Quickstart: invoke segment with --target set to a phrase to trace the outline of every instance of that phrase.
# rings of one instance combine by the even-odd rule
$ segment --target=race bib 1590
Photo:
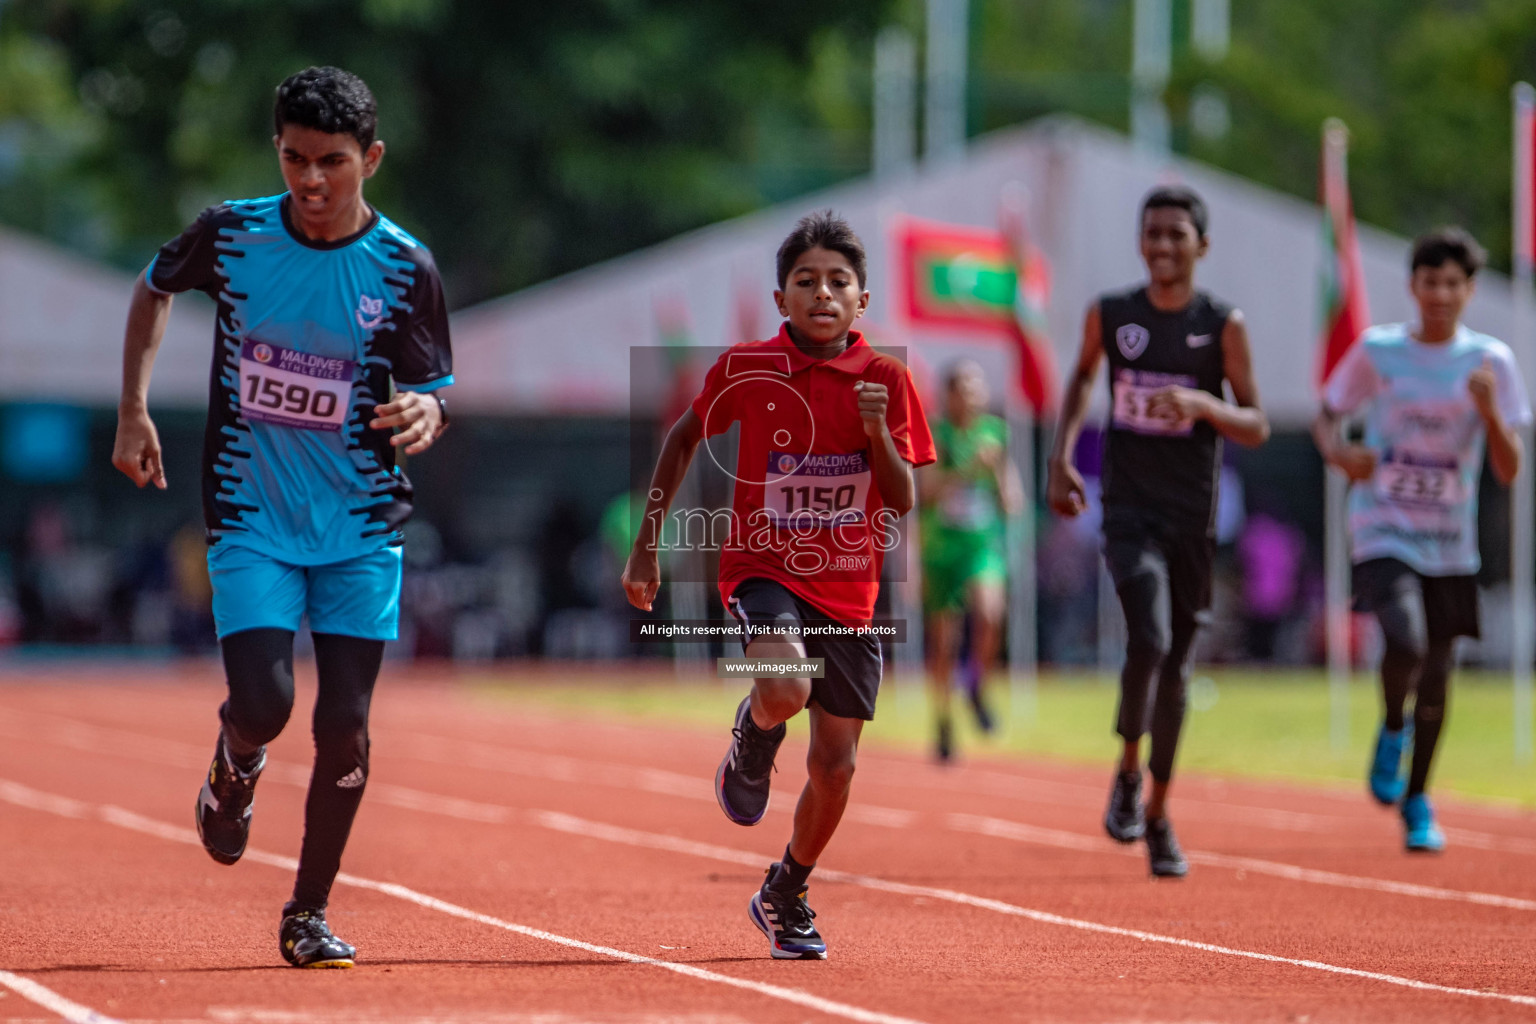
[[[1199,382],[1192,376],[1119,368],[1114,373],[1112,385],[1113,410],[1112,421],[1115,427],[1138,433],[1163,436],[1187,436],[1192,432],[1193,422],[1179,421],[1150,414],[1150,400],[1155,393],[1169,386],[1196,387]]]
[[[1453,508],[1467,500],[1457,457],[1449,454],[1430,454],[1397,448],[1384,452],[1374,477],[1375,492],[1379,500],[1395,504],[1431,508]]]
[[[765,507],[777,526],[830,526],[864,521],[871,474],[865,454],[859,452],[844,454],[798,454],[770,452],[765,487]]]
[[[241,414],[249,420],[305,429],[339,431],[346,421],[356,365],[353,361],[319,356],[248,339],[242,346],[240,364],[240,392]]]

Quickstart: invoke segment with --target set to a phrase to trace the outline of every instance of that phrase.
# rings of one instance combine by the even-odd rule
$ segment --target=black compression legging
[[[1424,791],[1445,717],[1449,675],[1454,663],[1455,638],[1431,641],[1428,637],[1423,597],[1418,587],[1397,589],[1374,610],[1383,631],[1385,646],[1381,667],[1386,727],[1390,730],[1401,730],[1405,723],[1405,705],[1408,694],[1415,690],[1413,751],[1406,795],[1413,796]]]
[[[315,634],[314,643],[319,682],[313,720],[315,759],[305,809],[305,831],[291,909],[324,909],[364,790],[369,767],[368,712],[383,653],[384,642],[330,634]],[[221,642],[230,695],[219,711],[228,745],[237,758],[253,755],[257,749],[276,738],[288,721],[294,701],[293,632],[280,629],[253,629],[226,636]]]
[[[1185,713],[1189,661],[1199,624],[1192,618],[1173,615],[1168,579],[1158,574],[1144,571],[1125,580],[1117,589],[1124,613],[1128,632],[1127,655],[1121,678],[1121,696],[1116,732],[1126,741],[1134,741],[1150,731],[1152,740],[1147,768],[1156,782],[1169,782]]]

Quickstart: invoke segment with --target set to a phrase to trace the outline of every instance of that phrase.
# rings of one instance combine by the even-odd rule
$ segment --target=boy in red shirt
[[[733,346],[710,369],[703,390],[667,435],[649,490],[646,513],[622,578],[628,600],[649,611],[659,585],[658,542],[669,506],[700,444],[741,423],[729,533],[720,556],[719,589],[726,606],[742,624],[745,654],[752,659],[823,659],[824,675],[758,678],[737,711],[732,743],[716,775],[716,797],[730,820],[754,826],[766,812],[773,761],[788,719],[808,706],[811,720],[808,780],[797,805],[791,841],[748,906],[750,919],[769,938],[774,959],[824,959],[827,951],[806,901],[807,877],[836,829],[848,799],[862,724],[872,719],[882,668],[879,642],[857,629],[873,615],[883,554],[895,544],[895,522],[913,507],[916,491],[912,469],[935,461],[933,441],[909,373],[897,359],[874,351],[850,325],[868,309],[864,246],[845,221],[825,210],[802,219],[778,250],[776,304],[786,321],[775,338]]]

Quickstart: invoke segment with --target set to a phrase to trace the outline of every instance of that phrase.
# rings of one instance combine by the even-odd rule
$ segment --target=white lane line
[[[1288,965],[1328,973],[1376,981],[1417,990],[1513,1003],[1519,1005],[1536,1007],[1536,997],[1455,987],[1382,973],[1240,949],[1062,916],[953,890],[888,881],[873,877],[818,867],[817,876],[826,881],[836,881],[893,894],[944,901],[1082,931],[1129,938],[1227,956]],[[546,826],[574,834],[634,846],[689,854],[738,864],[761,865],[761,855],[664,835],[593,822],[554,812],[540,814]]]
[[[912,1019],[874,1011],[817,996],[801,990],[734,977],[683,963],[661,960],[568,937],[484,914],[395,883],[381,882],[344,872],[337,874],[336,883],[385,894],[426,909],[519,934],[534,939],[635,964],[659,968],[689,978],[745,990],[831,1015],[868,1024],[920,1024]],[[0,798],[27,808],[61,813],[70,818],[92,819],[167,840],[200,847],[201,843],[192,829],[176,826],[110,805],[93,805],[38,791],[10,780],[0,779]],[[295,858],[248,848],[243,858],[294,873],[299,865]],[[102,1017],[80,1018],[80,1020],[107,1021]]]
[[[1045,803],[1063,806],[1081,806],[1085,800],[1101,803],[1109,789],[1107,783],[1103,788],[969,767],[940,778],[914,770],[908,763],[873,756],[860,758],[862,762],[899,775],[898,779],[880,779],[880,784],[905,788],[917,787],[949,793],[984,795],[1030,803]],[[1187,787],[1181,790],[1177,802],[1190,813],[1223,822],[1239,821],[1273,830],[1314,834],[1337,834],[1358,825],[1362,815],[1327,814],[1279,809],[1198,796]],[[1484,850],[1536,856],[1536,840],[1445,826],[1446,836],[1459,845]],[[1456,813],[1472,813],[1514,823],[1530,823],[1530,815],[1520,819],[1513,810],[1460,807]],[[1318,789],[1316,794],[1340,803],[1349,798],[1326,789]]]
[[[1268,875],[1294,881],[1446,901],[1453,901],[1525,911],[1536,911],[1536,901],[1481,892],[1449,889],[1314,869],[1255,858],[1208,852],[1186,851],[1186,857],[1192,863]],[[990,837],[1072,850],[1140,857],[1140,851],[1112,845],[1103,839],[986,816],[952,813],[946,819],[951,829]]]
[[[660,769],[533,752],[421,734],[387,734],[390,743],[400,745],[397,752],[420,761],[460,768],[470,768],[578,784],[608,786],[712,803],[716,800],[697,776]],[[919,815],[913,811],[857,802],[849,806],[844,815],[847,820],[886,827],[907,828],[916,825]],[[776,813],[793,814],[793,803],[782,801],[770,802],[769,810]]]
[[[1078,919],[948,889],[908,884],[832,869],[818,869],[819,878],[892,894],[943,901],[1081,931],[1128,938],[1226,956],[1279,964],[1379,982],[1415,990],[1499,1001],[1536,1008],[1536,997],[1447,986],[1389,974],[1247,950]],[[484,915],[392,883],[380,883],[341,872],[336,882],[385,893],[444,913],[578,949],[663,968],[689,976],[744,988],[860,1021],[899,1022],[903,1019],[831,1002],[803,992],[742,980],[684,965],[594,945]],[[585,820],[561,812],[533,811],[529,819],[551,830],[637,847],[662,850],[753,867],[763,864],[762,854]],[[0,799],[77,818],[96,818],[121,827],[191,845],[201,845],[194,832],[108,805],[95,806],[34,790],[0,778]],[[248,848],[246,858],[290,871],[298,869],[296,859]]]
[[[1536,911],[1536,900],[1357,876],[1264,860],[1209,852],[1185,851],[1192,863],[1271,876],[1291,881],[1525,911]],[[442,795],[393,784],[369,781],[369,800],[402,809],[486,824],[505,824],[525,817],[541,825],[540,812]],[[952,813],[946,817],[945,826],[955,831],[1090,853],[1139,857],[1138,853],[1096,837],[986,816]],[[114,730],[96,730],[110,735],[91,736],[92,727],[73,723],[77,728],[59,731],[55,738],[79,749],[122,755],[179,767],[201,769],[206,757],[190,745],[168,742],[159,755],[141,754],[138,747],[150,737]],[[624,774],[572,758],[559,757],[544,776],[576,785],[602,781],[609,785],[714,803],[702,781],[666,771],[654,773],[667,778],[666,789],[643,784],[625,785]],[[296,766],[270,761],[264,777],[298,788],[308,788],[308,772]],[[877,808],[860,820],[867,824],[898,829],[910,828],[912,815],[892,818]],[[500,760],[483,751],[469,754],[467,763],[475,767],[521,762],[523,754]],[[113,745],[103,747],[100,740],[113,739]],[[0,724],[0,736],[9,731]]]
[[[24,998],[56,1014],[72,1024],[123,1024],[121,1022],[75,1002],[32,980],[0,969],[0,986],[7,988]]]
[[[578,784],[604,785],[714,803],[695,776],[648,767],[590,761],[444,737],[386,731],[382,734],[400,749],[390,752],[426,762]],[[985,769],[963,768],[956,780],[939,780],[908,771],[901,782],[865,777],[869,783],[891,787],[918,787],[946,792],[971,792],[1036,803],[1081,806],[1085,798],[1101,799],[1104,791],[1080,784],[1030,778]],[[52,741],[94,753],[107,744],[114,746],[153,744],[161,754],[135,754],[139,759],[200,769],[211,755],[207,749],[178,741],[94,725],[51,713],[0,708],[0,713],[37,718]],[[1355,825],[1359,819],[1258,807],[1184,795],[1178,801],[1192,812],[1226,822],[1240,821],[1274,830],[1310,834],[1336,834]],[[1452,827],[1444,827],[1448,837],[1457,846],[1536,857],[1536,841]],[[855,802],[845,811],[846,820],[883,827],[911,828],[921,817],[913,811]],[[269,762],[268,775],[282,773],[286,781],[307,786],[309,772],[301,767]],[[0,733],[20,739],[38,739],[37,725],[17,731],[0,727]],[[771,813],[793,813],[790,804],[770,803]],[[904,763],[874,758],[875,765],[907,769]],[[979,783],[974,786],[954,784],[961,781]]]
[[[681,773],[620,763],[594,761],[430,735],[384,731],[398,748],[395,752],[421,761],[567,782],[605,785],[713,802],[713,797],[699,788],[698,778]],[[939,779],[909,770],[905,763],[865,756],[864,763],[878,765],[880,772],[899,768],[900,780],[865,773],[864,782],[891,788],[918,787],[948,793],[976,793],[1035,803],[1045,802],[1065,806],[1082,806],[1085,799],[1100,803],[1107,790],[1074,783],[1029,778],[990,770],[964,768],[955,780]],[[1238,821],[1279,831],[1320,835],[1344,832],[1358,825],[1359,817],[1317,814],[1225,802],[1186,794],[1179,797],[1179,805],[1206,818],[1227,822]],[[1459,845],[1481,850],[1536,856],[1536,841],[1447,826],[1447,836]],[[904,828],[917,825],[918,813],[855,801],[848,809],[846,818],[868,824]],[[770,803],[770,811],[791,812],[792,807]]]

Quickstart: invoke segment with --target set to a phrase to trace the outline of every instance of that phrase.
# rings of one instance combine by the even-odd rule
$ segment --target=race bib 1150
[[[770,452],[765,483],[765,507],[777,526],[830,526],[864,521],[871,477],[871,472],[865,455],[859,452],[843,454],[798,454]]]
[[[319,356],[248,339],[242,346],[240,364],[240,413],[248,420],[304,429],[339,431],[346,421],[356,365],[353,361]]]

